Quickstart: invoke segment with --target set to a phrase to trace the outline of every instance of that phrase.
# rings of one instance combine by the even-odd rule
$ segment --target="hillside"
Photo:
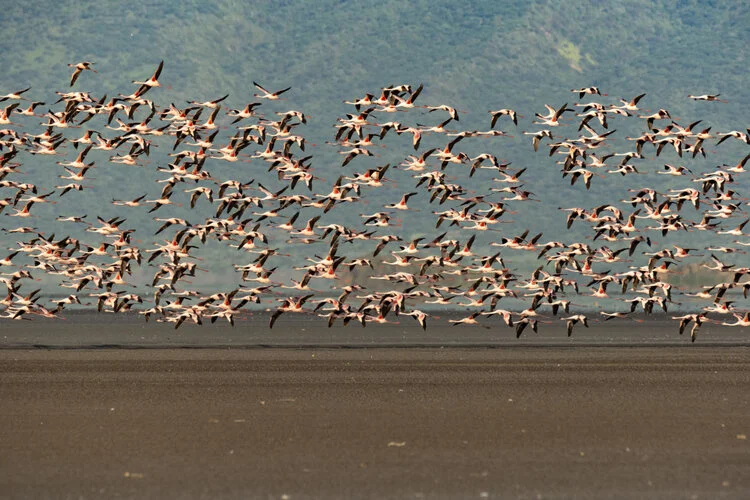
[[[638,177],[601,176],[590,191],[561,178],[557,158],[548,156],[545,146],[535,155],[525,131],[539,130],[532,122],[535,112],[581,101],[570,89],[595,85],[610,95],[600,99],[607,104],[645,92],[643,112],[666,108],[681,125],[698,120],[715,131],[744,130],[750,105],[746,83],[746,53],[750,8],[715,2],[640,1],[623,4],[612,1],[560,5],[556,2],[474,2],[463,7],[443,0],[414,2],[388,1],[375,7],[357,1],[281,2],[250,6],[240,1],[128,4],[100,2],[83,7],[74,2],[6,6],[4,16],[11,20],[1,34],[5,46],[15,48],[4,52],[0,86],[5,93],[31,85],[28,97],[47,101],[42,110],[62,108],[52,104],[56,91],[67,91],[71,62],[94,60],[98,74],[84,73],[74,87],[97,96],[132,93],[131,80],[144,79],[164,59],[163,86],[147,94],[161,107],[229,95],[218,118],[222,130],[217,141],[225,144],[233,130],[224,112],[255,100],[253,80],[271,89],[292,88],[280,102],[263,105],[266,116],[292,109],[304,110],[309,122],[297,130],[305,136],[317,180],[313,192],[326,193],[338,176],[389,163],[395,167],[412,151],[408,137],[389,134],[374,158],[360,158],[343,170],[339,148],[332,145],[335,121],[353,110],[342,102],[394,84],[425,85],[418,104],[449,104],[462,111],[459,122],[449,124],[455,130],[488,130],[490,109],[513,108],[523,115],[517,128],[503,119],[497,127],[514,137],[463,141],[460,148],[470,156],[491,152],[517,170],[527,168],[523,182],[543,201],[517,210],[502,233],[544,232],[544,239],[592,237],[591,228],[578,225],[564,232],[565,215],[556,208],[574,205],[594,206],[623,199],[629,188],[640,187]],[[94,151],[90,157],[98,162],[91,182],[95,188],[38,209],[35,227],[47,233],[61,232],[53,217],[72,209],[107,218],[124,215],[147,244],[157,240],[148,233],[158,226],[147,212],[125,212],[108,201],[158,195],[160,174],[155,169],[168,165],[171,141],[155,141],[155,148],[142,167],[103,166],[110,153]],[[348,224],[360,221],[360,214],[376,210],[414,182],[408,173],[394,169],[388,174],[397,189],[367,192],[366,204],[335,208],[329,218]],[[667,162],[686,162],[696,173],[743,157],[745,149],[732,141],[715,150],[711,143],[709,159],[681,160],[669,149],[658,159],[650,155],[641,168],[652,175]],[[218,179],[237,177],[260,180],[275,190],[283,186],[257,162],[229,165],[209,161],[207,168]],[[400,230],[405,237],[436,235],[434,207],[421,194]],[[36,157],[25,164],[25,180],[49,186],[58,181],[57,158]],[[645,132],[639,120],[613,121],[618,132],[609,143],[611,151],[625,151],[633,147],[626,138]],[[233,274],[215,269],[220,259],[239,264],[244,258],[210,243],[203,251],[216,281]],[[450,176],[473,193],[484,193],[493,180],[491,172],[479,171],[474,177],[449,169]],[[418,108],[397,117],[410,126],[438,124],[445,116]],[[689,94],[720,93],[730,104],[695,102],[685,97]],[[703,234],[679,234],[674,241],[692,245],[714,240]],[[420,150],[445,146],[445,137],[425,134]],[[184,208],[173,206],[154,214],[162,217],[193,215]],[[41,120],[24,118],[22,123],[35,133],[42,132]],[[682,180],[658,178],[662,189],[683,186]],[[537,266],[534,257],[514,262],[527,270]],[[98,119],[89,123],[107,135],[115,135]],[[308,250],[301,246],[288,249],[295,256],[308,255]],[[499,234],[480,235],[482,249]],[[67,144],[62,147],[68,161],[77,153]],[[81,134],[76,128],[64,131],[68,140]],[[574,126],[562,133],[573,138]],[[747,187],[747,181],[740,178],[738,188]]]

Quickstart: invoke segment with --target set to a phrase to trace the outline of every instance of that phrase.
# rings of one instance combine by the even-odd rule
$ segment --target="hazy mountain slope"
[[[3,29],[4,61],[3,87],[32,84],[40,91],[57,90],[68,71],[64,63],[85,59],[95,60],[102,73],[97,83],[89,79],[93,91],[110,91],[147,72],[162,58],[168,60],[163,80],[171,82],[177,95],[196,97],[227,91],[239,100],[251,90],[251,80],[295,88],[294,100],[316,110],[333,109],[341,98],[395,81],[424,82],[431,98],[450,101],[469,109],[495,101],[522,108],[555,96],[559,90],[593,83],[623,96],[648,91],[669,106],[689,92],[722,92],[732,97],[739,110],[748,111],[745,79],[750,8],[737,3],[642,1],[581,2],[573,8],[569,2],[474,2],[459,6],[449,1],[381,2],[377,5],[350,1],[278,2],[248,6],[246,2],[228,0],[216,2],[160,2],[138,5],[102,1],[81,7],[78,2],[39,2],[29,6],[5,5],[4,17],[10,21]]]
[[[668,108],[682,124],[701,118],[715,130],[744,129],[750,107],[746,82],[750,8],[740,3],[657,1],[564,2],[480,1],[463,4],[445,1],[391,1],[372,3],[328,0],[319,2],[276,2],[253,5],[240,1],[129,4],[103,1],[82,6],[79,2],[46,2],[4,5],[3,54],[0,93],[31,85],[30,98],[52,101],[55,91],[68,90],[69,62],[95,60],[99,74],[84,73],[75,87],[99,95],[133,92],[130,80],[146,78],[164,58],[163,87],[148,94],[160,105],[230,95],[225,107],[239,107],[254,99],[253,79],[272,89],[293,86],[287,100],[268,107],[269,112],[300,108],[312,117],[301,132],[308,138],[316,174],[325,179],[317,184],[315,192],[324,192],[341,172],[341,157],[325,141],[333,138],[335,119],[352,109],[341,102],[389,84],[425,84],[420,104],[451,104],[466,112],[454,128],[488,130],[487,110],[510,106],[524,115],[518,127],[500,123],[515,138],[461,143],[467,154],[491,152],[519,168],[528,167],[527,186],[547,199],[545,203],[526,206],[508,232],[530,225],[550,238],[560,236],[564,215],[554,211],[557,206],[576,204],[589,205],[620,199],[635,180],[616,177],[595,180],[596,188],[587,193],[580,185],[570,187],[544,149],[535,155],[521,130],[537,130],[530,122],[545,102],[556,106],[579,101],[568,89],[596,84],[610,94],[607,103],[647,92],[644,109]],[[146,170],[106,166],[106,153],[97,153],[96,189],[76,197],[77,205],[94,214],[114,217],[121,210],[106,204],[113,197],[158,196],[154,167],[168,163],[165,146],[154,151]],[[400,160],[412,152],[407,138],[390,135],[378,158],[356,160],[345,173]],[[354,211],[345,208],[333,214],[347,222],[358,220],[359,213],[394,201],[392,191],[367,193],[370,205]],[[210,164],[206,167],[219,177],[233,175],[262,178],[266,167],[255,164],[232,166]],[[28,167],[28,178],[49,185],[58,180],[52,159],[40,158]],[[423,234],[434,219],[426,204],[422,212],[410,214],[408,231]],[[731,105],[695,103],[686,98],[687,93],[717,93],[729,98]],[[719,160],[710,159],[697,165],[732,160],[745,149],[725,143]],[[437,124],[443,116],[413,111],[408,123]],[[489,175],[480,173],[471,180],[460,178],[470,189],[486,189]],[[622,124],[616,148],[632,148],[624,138],[628,133],[642,133]],[[132,226],[145,227],[150,218],[141,212],[127,215]],[[421,149],[444,145],[444,137],[426,137]],[[650,171],[677,157],[671,152],[649,164]],[[38,214],[53,217],[61,206],[40,208]],[[412,182],[406,174],[391,173],[396,180]],[[589,233],[575,225],[571,238]],[[48,222],[38,221],[41,229],[53,231]],[[665,187],[676,186],[676,181],[660,179]]]

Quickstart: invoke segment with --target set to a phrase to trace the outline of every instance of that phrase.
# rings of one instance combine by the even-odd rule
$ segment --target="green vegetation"
[[[580,64],[581,62],[581,57],[580,48],[568,40],[561,40],[556,47],[557,52],[568,61],[571,68],[581,73],[583,70]]]

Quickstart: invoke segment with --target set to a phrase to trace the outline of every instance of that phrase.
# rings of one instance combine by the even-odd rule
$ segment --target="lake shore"
[[[618,348],[599,347],[486,349],[436,348],[410,349],[8,349],[0,350],[0,439],[4,451],[0,456],[0,488],[6,498],[50,497],[63,498],[458,498],[746,498],[750,489],[749,415],[750,349],[695,346]]]

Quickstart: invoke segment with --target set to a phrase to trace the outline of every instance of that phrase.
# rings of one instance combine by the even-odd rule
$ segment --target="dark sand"
[[[750,498],[750,350],[746,347],[704,347],[669,332],[683,347],[555,347],[479,349],[194,349],[0,350],[0,496],[4,498],[238,498],[502,498]],[[492,334],[509,341],[510,331],[496,333],[466,329],[469,339]],[[60,344],[70,341],[54,329],[40,336]],[[143,331],[156,344],[166,333]],[[296,339],[296,334],[278,330],[280,339]],[[80,330],[80,339],[93,339],[95,333]],[[411,339],[424,333],[410,330]],[[22,345],[18,338],[5,344]]]

